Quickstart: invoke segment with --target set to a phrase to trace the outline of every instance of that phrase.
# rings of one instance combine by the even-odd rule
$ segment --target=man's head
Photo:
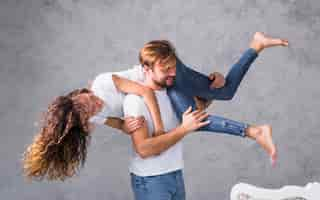
[[[166,40],[154,40],[146,43],[139,53],[139,60],[144,69],[146,73],[146,77],[152,81],[156,86],[163,88],[168,87],[173,85],[175,79],[176,73],[176,61],[177,57],[174,48],[170,42]]]

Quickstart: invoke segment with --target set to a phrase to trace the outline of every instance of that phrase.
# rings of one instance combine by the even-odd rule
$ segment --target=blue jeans
[[[131,172],[131,184],[134,195],[134,200],[185,200],[185,189],[183,175],[182,170],[176,170],[178,171],[171,172],[166,174],[154,176],[149,176],[143,177],[135,175]]]
[[[241,82],[249,68],[258,55],[254,49],[250,48],[245,51],[241,57],[231,68],[226,77],[226,82],[223,88],[210,88],[212,81],[205,75],[193,70],[185,65],[177,58],[176,71],[176,77],[174,85],[167,90],[172,104],[175,110],[176,114],[181,122],[183,113],[190,105],[194,109],[196,108],[193,96],[198,96],[207,100],[231,100],[235,94]],[[208,118],[211,122],[207,125],[197,130],[198,131],[205,131],[223,133],[245,137],[245,130],[249,125],[245,123],[232,120],[218,116],[210,115]]]

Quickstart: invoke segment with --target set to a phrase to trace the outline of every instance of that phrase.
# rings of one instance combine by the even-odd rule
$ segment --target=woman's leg
[[[247,124],[242,122],[239,122],[218,116],[210,115],[207,120],[211,120],[209,124],[195,131],[205,131],[221,133],[238,136],[247,137],[255,140],[269,155],[273,166],[274,165],[277,157],[276,148],[273,142],[272,135],[272,128],[268,125],[260,125],[256,126]],[[196,109],[196,105],[195,101],[192,96],[187,96],[180,91],[173,88],[168,88],[167,92],[173,107],[179,120],[182,121],[182,117],[184,112],[186,111],[189,106],[192,106],[193,110]]]
[[[197,130],[198,131],[207,131],[211,132],[224,133],[237,136],[242,136],[243,138],[246,134],[245,135],[245,130],[248,126],[247,124],[240,122],[239,122],[218,116],[212,115],[211,115],[206,119],[210,120],[210,124],[207,125]],[[190,106],[192,106],[193,110],[196,109],[195,101],[194,101],[193,97],[187,96],[180,92],[172,88],[168,90],[168,94],[169,96],[174,109],[179,120],[182,121],[182,117],[183,113]]]
[[[174,87],[186,94],[192,96],[198,96],[208,100],[214,99],[219,100],[231,100],[235,94],[240,84],[247,72],[249,68],[254,61],[258,55],[254,49],[250,48],[246,50],[239,60],[232,66],[226,77],[226,81],[225,85],[221,88],[210,88],[212,81],[205,75],[190,68],[185,65],[179,60],[177,60],[177,66],[176,79]]]
[[[266,48],[277,46],[288,46],[288,41],[283,39],[269,37],[264,34],[260,32],[256,32],[253,37],[250,43],[250,48],[246,50],[239,60],[232,66],[229,72],[226,77],[226,82],[224,87],[220,88],[215,88],[211,89],[210,86],[212,81],[205,75],[195,71],[191,69],[186,66],[179,60],[177,60],[177,66],[176,79],[174,87],[186,94],[190,96],[198,96],[208,100],[216,99],[217,100],[228,100],[232,99],[236,92],[242,80],[246,74],[249,68],[254,61],[262,50]]]

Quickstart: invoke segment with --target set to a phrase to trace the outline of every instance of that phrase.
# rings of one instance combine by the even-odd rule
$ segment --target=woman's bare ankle
[[[256,139],[260,134],[261,136],[261,131],[258,126],[249,125],[245,130],[245,135],[250,138],[254,140],[256,140]]]

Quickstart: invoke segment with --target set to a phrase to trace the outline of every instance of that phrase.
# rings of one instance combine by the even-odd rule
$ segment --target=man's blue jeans
[[[143,177],[135,175],[131,173],[131,184],[133,191],[135,200],[185,200],[185,189],[183,176],[182,169],[177,171],[171,172],[166,174],[154,176],[149,176]]]
[[[177,116],[181,122],[183,113],[190,105],[194,109],[196,108],[193,96],[198,96],[207,100],[231,100],[235,94],[241,82],[251,65],[258,56],[257,52],[250,47],[231,68],[226,77],[226,82],[224,87],[211,89],[210,86],[212,81],[205,75],[193,70],[185,65],[177,58],[176,71],[176,79],[174,85],[168,89],[168,94]],[[245,130],[248,126],[248,124],[213,115],[209,115],[208,119],[212,122],[196,131],[206,131],[231,134],[245,137]]]

